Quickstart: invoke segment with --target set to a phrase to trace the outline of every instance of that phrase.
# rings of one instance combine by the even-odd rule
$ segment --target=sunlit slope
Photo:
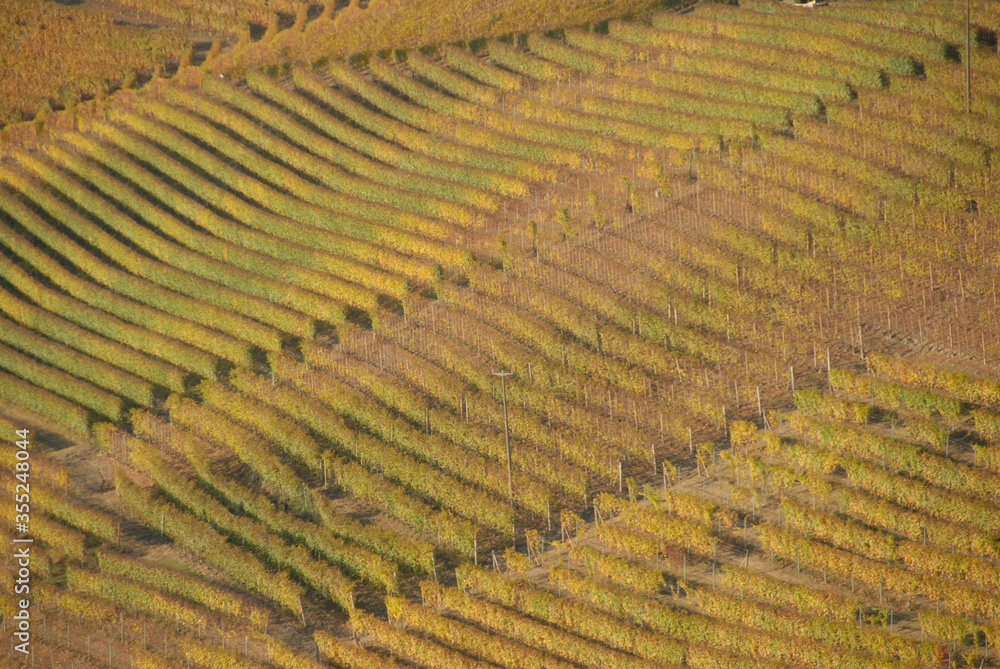
[[[754,2],[744,7],[717,5],[547,33],[251,72],[238,83],[206,72],[199,87],[165,82],[112,98],[101,113],[0,165],[0,390],[8,420],[49,429],[35,502],[43,610],[71,632],[44,641],[43,654],[93,662],[92,637],[106,655],[140,658],[149,665],[314,666],[315,649],[335,666],[391,666],[388,657],[422,666],[934,666],[947,643],[966,659],[995,635],[996,510],[997,316],[997,54],[986,22],[972,47],[970,112],[965,112],[964,24],[935,8],[901,5],[877,15],[866,5],[803,8]],[[70,439],[104,472],[98,477],[52,449]],[[979,381],[924,365],[928,361],[970,371]],[[796,564],[766,576],[773,556]],[[790,425],[779,414],[800,407]]]

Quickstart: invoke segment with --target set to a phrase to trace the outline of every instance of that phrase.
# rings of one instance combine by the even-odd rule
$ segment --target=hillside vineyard
[[[967,28],[965,2],[845,2],[808,8],[762,0],[649,13],[585,26],[223,73],[196,66],[78,107],[70,123],[4,146],[0,169],[0,475],[9,505],[18,493],[19,429],[31,431],[31,655],[0,650],[16,666],[94,668],[572,668],[997,667],[1000,612],[1000,223],[1000,5],[973,2],[975,20]],[[3,513],[0,609],[8,635],[17,628],[16,520]]]

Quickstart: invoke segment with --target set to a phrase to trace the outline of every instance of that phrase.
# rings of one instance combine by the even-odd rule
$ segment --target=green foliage
[[[254,628],[262,629],[266,623],[269,612],[224,588],[213,585],[201,578],[138,558],[130,557],[105,549],[98,549],[96,553],[101,573],[146,586],[152,591],[180,597],[205,607],[212,611],[235,618],[247,619]]]
[[[367,454],[370,463],[380,454],[386,454],[387,473],[397,474],[433,499],[446,500],[467,512],[468,500],[482,496],[453,488],[455,483],[440,483],[445,477],[436,471],[429,480],[420,476],[429,469],[395,452],[373,438],[355,432],[348,427],[341,416],[332,413],[329,406],[322,401],[336,396],[333,391],[312,397],[309,381],[303,370],[288,362],[280,362],[275,367],[276,376],[293,381],[300,388],[299,393],[280,386],[267,388],[271,384],[249,383],[246,375],[238,375],[235,380],[243,391],[260,400],[264,400],[302,423],[346,454],[357,455]],[[408,494],[405,489],[342,458],[327,454],[325,458],[327,471],[350,493],[374,503],[404,521],[438,534],[447,542],[460,545],[462,551],[471,553],[476,530],[474,526],[445,511],[438,511]],[[487,513],[505,513],[493,509]]]
[[[209,377],[215,376],[217,369],[217,359],[212,355],[171,338],[127,322],[50,288],[32,277],[20,267],[11,263],[5,263],[0,270],[0,276],[42,309],[24,305],[20,318],[5,309],[14,319],[33,318],[27,314],[33,314],[40,320],[49,320],[61,317],[93,332],[95,340],[103,337],[113,347],[118,341],[144,353],[140,357],[155,356],[190,372]],[[17,298],[10,297],[12,307]],[[162,382],[168,379],[160,377],[157,381]],[[150,368],[157,369],[151,362]]]
[[[795,397],[796,404],[803,413],[820,417],[828,420],[843,421],[861,425],[866,424],[871,412],[871,406],[861,403],[851,402],[811,389],[796,390]],[[838,380],[833,383],[834,388],[843,389],[843,380],[838,375]],[[834,374],[831,370],[831,379]]]
[[[353,454],[362,464],[375,465],[389,477],[475,522],[503,531],[512,525],[511,511],[496,502],[497,497],[475,489],[418,460],[405,452],[418,453],[429,460],[434,446],[441,449],[433,458],[447,463],[450,471],[469,478],[482,476],[476,467],[467,467],[467,458],[461,458],[444,444],[422,443],[413,430],[406,430],[400,422],[385,426],[384,410],[372,404],[329,375],[308,371],[308,367],[274,356],[270,361],[277,378],[290,381],[313,396],[310,408],[320,415],[311,415],[310,426],[337,447],[341,454]],[[498,493],[506,488],[505,476],[501,474],[501,468],[493,466],[486,473],[492,489]],[[398,424],[399,430],[376,438],[351,428],[345,418],[378,434],[381,429],[387,432]]]
[[[46,365],[7,346],[0,344],[0,368],[39,387],[57,394],[111,420],[119,420],[123,411],[123,404],[120,398],[56,368]],[[7,325],[6,319],[0,319],[0,324]],[[80,364],[80,360],[74,358],[73,363]],[[42,355],[47,352],[43,346]]]
[[[295,614],[301,611],[300,597],[305,593],[302,588],[291,580],[287,572],[274,573],[254,556],[229,543],[206,523],[199,520],[170,503],[161,501],[132,481],[120,468],[116,473],[115,485],[125,509],[140,522],[153,530],[162,531],[172,539],[202,559],[218,568],[244,588],[260,594]]]
[[[328,377],[328,383],[335,383],[342,399],[339,405],[348,417],[388,443],[392,443],[418,458],[433,463],[458,478],[471,481],[499,495],[507,495],[507,482],[505,468],[506,450],[494,434],[464,426],[456,422],[451,414],[432,408],[433,398],[419,396],[392,378],[356,364],[349,364],[328,350],[311,344],[303,344],[303,354],[307,363],[317,368],[335,372],[339,378],[335,381]],[[532,457],[519,448],[513,481],[516,503],[541,516],[547,513],[551,497],[547,490],[530,474]],[[390,408],[400,412],[409,422],[387,417],[382,407],[376,407],[362,396],[340,384],[345,382],[355,383]],[[420,433],[411,426],[429,422],[436,434]]]
[[[231,140],[208,124],[190,116],[181,116],[198,124],[199,128],[233,154],[235,160],[242,161],[264,181],[246,175],[165,125],[132,115],[121,119],[148,137],[168,136],[171,149],[209,169],[229,186],[282,215],[312,226],[371,241],[378,241],[410,254],[429,255],[459,266],[469,261],[470,253],[412,233],[417,232],[432,238],[450,237],[454,230],[451,226],[417,213],[407,213],[405,203],[390,197],[384,202],[373,196],[369,186],[361,179],[339,171],[322,168],[318,158],[306,156],[301,150],[296,154],[315,171],[321,172],[330,189],[320,187],[289,170],[263,159],[249,148]],[[257,225],[266,225],[268,233],[279,233],[282,227],[282,218],[263,216],[244,205],[233,212],[252,222],[251,212],[262,219]],[[129,151],[149,151],[149,145],[115,132],[105,124],[97,127]],[[300,243],[306,240],[303,234],[313,234],[312,240],[318,232],[286,230],[282,234]],[[340,252],[345,250],[346,243],[331,239],[318,245]],[[236,115],[247,135],[255,135],[256,124]],[[217,193],[221,192],[196,179],[190,183]],[[400,258],[401,266],[412,271],[413,261]],[[154,149],[149,155],[155,160],[163,160],[163,153]],[[166,114],[183,114],[165,105],[159,108]],[[397,292],[403,287],[397,277],[390,292]],[[238,200],[227,199],[226,206],[240,207]],[[365,245],[346,246],[355,253]],[[355,197],[360,193],[370,197],[368,201]],[[342,215],[331,218],[331,211]],[[370,246],[366,254],[371,258]]]
[[[405,185],[408,190],[489,211],[496,211],[499,205],[497,198],[482,190],[458,184],[460,172],[403,151],[335,119],[325,111],[268,79],[252,74],[247,77],[251,89],[271,101],[291,110],[321,130],[323,134],[316,133],[279,108],[262,102],[230,85],[214,82],[204,87],[206,91],[228,103],[247,115],[276,129],[302,147],[334,164],[361,174],[374,181]],[[394,176],[384,163],[406,171],[406,182],[400,182],[401,175]],[[201,110],[204,97],[187,103]],[[204,110],[216,117],[214,106]]]
[[[455,165],[440,159],[445,156],[429,157],[415,151],[404,151],[389,142],[356,129],[349,124],[337,120],[326,111],[300,95],[290,92],[271,81],[255,76],[248,76],[248,83],[252,89],[287,108],[292,110],[331,137],[363,153],[369,157],[430,178],[464,184],[467,188],[452,187],[439,182],[434,184],[435,191],[426,190],[432,187],[425,184],[424,192],[436,192],[443,197],[493,212],[499,205],[495,198],[477,188],[497,192],[503,195],[523,195],[526,191],[525,184],[473,165]],[[307,85],[309,92],[317,91],[324,102],[374,132],[385,133],[381,120],[369,110],[340,91],[323,85],[315,80],[304,80],[305,74],[299,70],[297,82]],[[300,138],[299,143],[314,150],[323,145],[316,137],[303,135],[302,131],[282,122],[278,127],[288,127],[287,135]],[[275,109],[267,109],[263,116],[272,124],[283,118],[275,115]],[[224,90],[231,98],[234,90],[229,87],[212,86],[218,90]],[[411,187],[420,186],[420,181],[411,182]],[[257,108],[248,106],[248,113]],[[342,150],[331,147],[325,151]],[[424,145],[429,144],[428,138],[424,138]]]
[[[204,381],[197,387],[203,403],[222,415],[249,427],[269,440],[289,456],[304,464],[315,475],[322,474],[322,448],[306,431],[287,416],[267,405],[226,389],[219,383]],[[245,369],[232,371],[230,381],[237,389],[252,388],[262,395],[261,386],[265,383],[262,378]]]
[[[337,169],[331,170],[328,160],[335,157],[328,153],[322,159],[298,148],[274,135],[260,133],[256,123],[236,112],[202,97],[173,88],[170,97],[172,102],[193,109],[203,109],[240,137],[273,155],[282,155],[285,162],[329,188],[427,216],[454,219],[462,224],[471,224],[474,212],[468,207],[409,191],[410,176],[375,165],[352,152],[341,149],[335,156]],[[288,170],[271,161],[265,160],[248,146],[235,141],[198,116],[174,106],[156,102],[146,102],[143,110],[159,119],[189,133],[248,168],[252,173],[285,186]]]
[[[522,640],[537,639],[535,646],[576,663],[606,667],[640,666],[623,651],[654,662],[676,664],[684,657],[682,647],[677,642],[640,628],[623,629],[612,616],[575,601],[520,583],[512,582],[500,574],[466,563],[458,568],[457,577],[460,589],[444,588],[430,584],[423,585],[425,598],[457,612],[465,618]],[[497,604],[473,599],[462,591],[475,589]],[[532,616],[548,624],[544,626],[527,616]]]
[[[353,607],[353,583],[337,569],[314,558],[309,550],[300,544],[288,544],[278,535],[272,532],[274,526],[254,519],[233,514],[217,500],[183,476],[173,467],[148,443],[127,437],[130,462],[152,478],[168,496],[188,509],[196,518],[211,525],[221,532],[239,540],[242,545],[252,547],[271,564],[287,569],[300,580],[321,594],[344,611],[350,612]],[[294,535],[301,535],[301,530],[297,533],[292,516],[285,516],[285,532]],[[267,514],[266,507],[258,506],[250,511],[253,516],[262,515],[276,521]],[[207,462],[203,461],[196,466],[201,477],[207,477]],[[339,563],[345,561],[346,551],[334,551]],[[357,562],[351,561],[352,567],[358,567]],[[315,543],[308,548],[315,550]]]
[[[352,643],[348,643],[323,630],[319,629],[312,633],[318,649],[322,655],[335,661],[338,665],[354,669],[365,669],[369,667],[380,666],[389,669],[401,669],[405,666],[393,659]]]
[[[609,25],[609,33],[615,38],[656,49],[676,49],[692,55],[707,55],[740,60],[745,63],[734,71],[738,73],[750,67],[789,71],[788,85],[802,92],[801,84],[793,84],[796,76],[815,78],[818,92],[833,86],[833,90],[849,96],[850,84],[859,84],[882,88],[886,83],[880,68],[832,58],[818,58],[810,52],[775,44],[755,43],[751,49],[735,35],[726,35],[726,40],[712,31],[714,22],[689,14],[685,14],[655,15],[652,27],[637,23],[613,21]],[[769,75],[784,83],[785,78],[776,73]]]
[[[845,32],[843,26],[814,19],[807,24],[808,28],[803,27],[804,16],[789,17],[783,22],[775,15],[768,16],[721,5],[708,5],[705,12],[679,17],[673,13],[655,15],[653,25],[658,28],[670,29],[676,26],[702,33],[709,33],[737,40],[781,48],[796,48],[807,39],[812,57],[822,56],[866,67],[885,70],[892,74],[913,76],[917,73],[916,60],[908,53],[902,54],[875,46],[857,44],[858,35]],[[881,29],[853,23],[850,27],[859,29],[861,39],[871,40],[885,34]]]
[[[392,118],[402,122],[387,126],[384,121],[378,124],[382,131],[393,131],[392,139],[418,145],[425,151],[439,157],[447,156],[467,164],[484,165],[506,174],[527,178],[554,179],[554,171],[545,165],[547,159],[564,154],[564,159],[575,165],[582,165],[582,157],[550,148],[548,154],[536,147],[468,122],[458,122],[427,108],[409,103],[399,97],[390,94],[352,69],[333,62],[329,71],[335,80]],[[396,75],[395,71],[388,68],[380,68],[385,75],[390,76],[393,87],[418,101],[433,100],[433,90],[419,87],[414,80]],[[308,81],[307,91],[323,99],[323,87],[316,81]],[[456,142],[435,138],[429,133],[452,134]],[[413,127],[424,132],[414,134]]]
[[[371,306],[375,300],[370,294],[330,275],[329,264],[322,264],[316,251],[286,247],[270,236],[252,231],[228,221],[200,203],[170,188],[158,177],[119,152],[80,138],[79,145],[117,172],[128,174],[146,190],[169,203],[172,209],[199,225],[195,228],[143,198],[136,192],[95,170],[87,176],[109,196],[133,195],[128,200],[133,208],[166,234],[182,243],[187,254],[196,254],[206,259],[220,272],[226,267],[238,268],[276,294],[285,296],[280,301],[308,313],[318,320],[339,321],[345,318],[345,302],[358,306]],[[190,183],[205,182],[177,164],[166,163],[162,169]],[[149,145],[135,141],[126,144],[129,151],[142,155]],[[243,218],[253,220],[244,209]],[[149,150],[142,156],[148,159]]]
[[[570,669],[573,665],[509,638],[493,634],[447,617],[427,607],[413,604],[401,598],[389,598],[387,604],[390,619],[408,629],[413,633],[422,632],[430,635],[449,648],[478,656],[498,664],[503,664],[515,661],[519,666],[542,667],[552,667],[556,669]],[[425,585],[424,591],[431,594],[431,585]]]
[[[857,428],[830,423],[804,419],[803,431],[812,438],[818,439],[823,446],[839,454],[866,461],[891,464],[897,468],[915,474],[930,483],[956,493],[991,501],[997,488],[996,476],[964,463],[925,450],[921,447]]]
[[[28,230],[67,257],[79,259],[96,280],[136,300],[178,315],[183,315],[244,339],[266,350],[279,349],[283,343],[280,331],[305,335],[312,333],[311,319],[283,308],[279,305],[202,278],[138,252],[84,217],[72,207],[41,188],[40,184],[15,173],[5,173],[3,178],[17,187],[77,236],[129,271],[119,273],[88,255],[67,236],[61,235],[36,216],[26,215],[27,208],[18,206],[15,197],[0,197],[0,204]],[[120,224],[122,230],[139,232],[137,228],[129,227],[126,217],[116,215],[111,207],[99,205],[95,198],[95,209],[114,224]]]
[[[22,156],[21,163],[33,169],[49,183],[58,187],[85,209],[103,219],[110,219],[116,230],[148,254],[165,264],[205,279],[280,305],[298,305],[295,297],[302,297],[304,310],[314,311],[313,318],[331,319],[343,310],[340,306],[332,307],[328,299],[311,310],[310,303],[317,301],[305,293],[255,275],[249,271],[240,270],[227,263],[207,257],[154,233],[114,207],[104,198],[39,161]],[[104,176],[101,182],[116,196],[131,192],[131,200],[141,204],[144,199],[121,182]],[[313,334],[312,319],[297,322],[302,328],[290,329],[296,318],[284,319],[288,324],[282,330],[300,332],[307,337]],[[163,221],[184,225],[161,210],[156,210],[155,214]],[[94,166],[79,165],[84,174],[99,174]],[[68,152],[53,149],[53,155],[75,161]],[[188,235],[199,237],[197,231],[176,228]],[[87,140],[81,136],[80,141],[86,146],[96,147],[94,143],[86,144]],[[208,245],[208,237],[201,238]],[[208,249],[217,248],[213,243]]]
[[[82,435],[89,433],[93,417],[82,407],[46,390],[4,372],[0,372],[0,399],[26,408],[50,419],[61,426]]]

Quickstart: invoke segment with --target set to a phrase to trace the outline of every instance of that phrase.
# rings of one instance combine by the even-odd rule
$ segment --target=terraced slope
[[[250,72],[239,83],[204,72],[112,97],[102,114],[0,164],[1,386],[6,435],[27,424],[52,458],[33,455],[39,608],[59,632],[39,640],[40,659],[86,666],[408,666],[929,666],[974,653],[996,638],[996,439],[998,335],[997,57],[988,24],[979,27],[971,65],[974,94],[966,114],[962,28],[938,7],[839,4],[814,10],[758,1],[474,43]],[[775,558],[796,563],[766,576]],[[781,414],[799,408],[789,428]]]

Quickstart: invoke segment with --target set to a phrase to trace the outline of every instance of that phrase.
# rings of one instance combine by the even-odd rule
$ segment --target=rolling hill
[[[112,667],[886,667],[994,666],[1000,614],[1000,330],[998,326],[1000,85],[996,6],[953,2],[834,2],[824,7],[746,0],[666,8],[581,4],[562,14],[477,13],[431,39],[425,20],[405,29],[396,4],[371,17],[393,36],[366,48],[362,29],[324,53],[320,31],[376,6],[299,12],[303,21],[138,84],[7,128],[0,166],[0,420],[8,500],[25,493],[31,508],[4,515],[5,557],[31,537],[31,657],[10,650],[15,666]],[[6,557],[1,603],[5,625],[18,621],[17,562]]]

